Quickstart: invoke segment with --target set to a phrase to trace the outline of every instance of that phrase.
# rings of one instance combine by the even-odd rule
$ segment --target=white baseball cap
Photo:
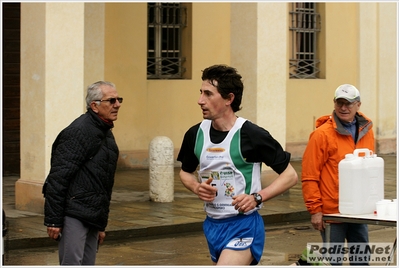
[[[341,85],[336,89],[335,94],[334,100],[336,100],[340,98],[343,98],[350,102],[359,101],[360,101],[360,95],[359,91],[355,86],[348,84],[344,84],[342,85]]]

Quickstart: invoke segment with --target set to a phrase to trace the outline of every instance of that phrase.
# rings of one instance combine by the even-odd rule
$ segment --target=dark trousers
[[[368,235],[368,228],[367,224],[347,223],[331,223],[330,239],[330,243],[341,243],[344,247],[345,239],[347,243],[355,243],[368,244],[369,240]],[[357,262],[350,262],[350,265],[369,265],[368,261],[366,261],[361,263]],[[321,231],[321,235],[324,243],[326,242],[325,231]],[[342,261],[339,262],[331,262],[331,265],[342,265]],[[342,260],[343,254],[340,254]],[[349,257],[351,256],[349,253]]]
[[[66,216],[64,220],[64,227],[63,227],[61,240],[59,242],[59,257],[60,265],[95,265],[97,249],[98,233],[100,232],[96,229],[90,228],[86,226],[80,221],[74,218]]]

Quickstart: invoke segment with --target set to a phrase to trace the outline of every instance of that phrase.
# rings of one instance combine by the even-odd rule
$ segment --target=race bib
[[[232,213],[230,212],[236,213],[235,207],[231,205],[233,200],[232,197],[236,195],[235,183],[234,178],[234,171],[230,169],[224,169],[226,170],[216,171],[201,172],[200,177],[203,182],[206,182],[210,177],[213,179],[210,186],[216,187],[217,191],[216,196],[213,202],[206,202],[205,205],[206,210],[213,211],[216,213],[223,213],[227,212]]]

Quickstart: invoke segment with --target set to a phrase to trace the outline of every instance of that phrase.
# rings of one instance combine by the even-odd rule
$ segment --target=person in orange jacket
[[[373,151],[375,142],[372,127],[372,121],[359,111],[361,104],[359,91],[355,86],[348,84],[343,84],[337,88],[333,99],[334,105],[334,109],[331,115],[326,115],[317,119],[316,124],[316,128],[310,135],[309,140],[302,159],[302,178],[301,176],[303,196],[307,209],[311,215],[311,223],[313,227],[321,232],[322,239],[325,243],[324,223],[322,219],[323,214],[339,213],[338,207],[339,203],[338,198],[339,194],[338,173],[338,165],[341,160],[345,158],[345,155],[351,153],[358,148],[366,148]],[[368,227],[366,224],[344,223],[331,223],[331,243],[344,243],[346,238],[348,242],[359,243],[368,243]]]

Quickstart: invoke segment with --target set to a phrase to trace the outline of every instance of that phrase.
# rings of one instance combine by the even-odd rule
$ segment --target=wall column
[[[398,36],[398,20],[397,16],[398,2],[379,2],[378,7],[377,21],[378,27],[378,60],[377,64],[378,84],[378,117],[374,119],[376,123],[377,142],[377,146],[376,150],[381,154],[397,154],[397,124],[398,120],[397,105],[397,101],[391,100],[397,100],[398,92],[398,81],[397,68],[398,64],[397,60]],[[365,5],[363,3],[359,5]]]
[[[41,188],[50,168],[51,146],[59,132],[76,118],[85,112],[85,70],[91,70],[84,63],[85,3],[65,3],[47,2],[45,3],[21,3],[21,176],[15,186],[16,209],[34,212],[42,213],[44,200],[41,192]],[[101,20],[101,14],[96,18]]]
[[[267,129],[285,148],[286,138],[286,82],[288,74],[287,37],[288,25],[282,22],[281,18],[287,16],[288,12],[287,3],[254,3],[232,3],[231,14],[231,65],[237,68],[239,72],[243,77],[244,84],[243,109],[239,114]],[[248,36],[248,32],[254,33]]]
[[[284,149],[286,146],[286,94],[288,71],[287,41],[288,24],[283,22],[280,18],[287,17],[288,11],[288,3],[254,3],[231,3],[231,65],[236,68],[243,77],[244,85],[244,92],[242,105],[243,110],[239,112],[240,116],[244,117],[250,120],[269,131],[274,138],[279,141]],[[271,170],[269,167],[264,170]]]

